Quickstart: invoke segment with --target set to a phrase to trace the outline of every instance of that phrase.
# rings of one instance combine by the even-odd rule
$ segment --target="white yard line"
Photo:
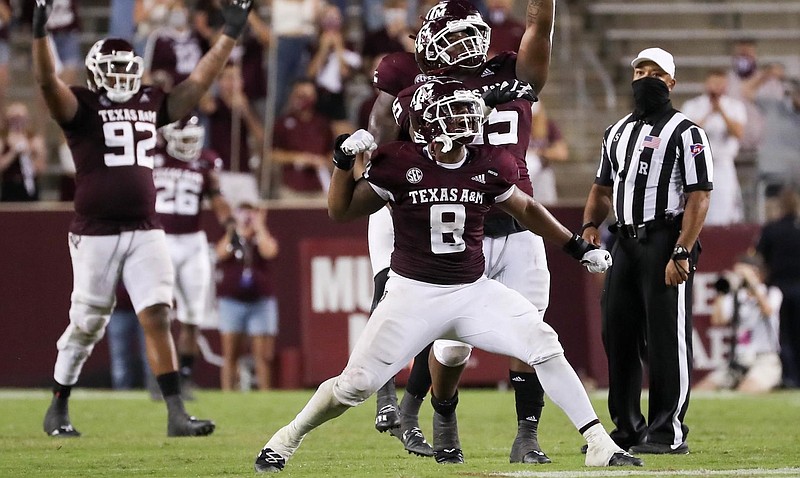
[[[753,469],[711,470],[670,470],[658,471],[636,470],[619,470],[603,469],[588,471],[564,471],[542,472],[528,471],[494,473],[490,476],[529,478],[579,478],[645,476],[772,476],[800,476],[800,468],[787,468],[771,469],[755,468]]]

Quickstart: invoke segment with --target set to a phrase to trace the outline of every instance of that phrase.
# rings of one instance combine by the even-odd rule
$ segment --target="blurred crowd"
[[[249,17],[247,28],[230,61],[209,94],[201,102],[196,113],[206,131],[205,147],[217,153],[223,162],[222,185],[234,184],[238,200],[277,199],[324,199],[330,178],[330,161],[334,138],[340,133],[366,127],[377,92],[371,84],[375,67],[388,52],[413,51],[413,36],[424,13],[435,2],[428,0],[363,0],[358,20],[348,13],[346,1],[302,0],[261,0]],[[29,118],[27,109],[45,111],[40,99],[5,105],[10,57],[10,34],[28,35],[33,4],[21,1],[19,9],[7,0],[0,0],[0,108],[4,108],[0,165],[3,201],[39,200],[43,189],[51,192],[47,199],[72,200],[74,167],[67,147],[45,118]],[[144,60],[146,83],[156,84],[167,90],[187,77],[223,26],[219,0],[111,0],[107,35],[130,40]],[[60,75],[70,85],[84,81],[81,5],[73,0],[56,0],[48,25],[57,51]],[[542,202],[553,203],[558,199],[550,163],[567,159],[567,145],[557,125],[547,115],[544,106],[538,102],[528,161],[542,179],[538,187]],[[517,49],[525,24],[512,15],[514,0],[474,1],[494,28],[492,46],[497,51]],[[268,85],[275,85],[273,94],[268,96]],[[48,151],[56,159],[48,162]],[[43,180],[55,176],[59,181]]]
[[[246,31],[224,72],[196,112],[207,132],[205,146],[223,158],[223,170],[239,177],[236,190],[248,192],[243,199],[324,199],[327,189],[333,140],[341,132],[366,127],[377,92],[371,85],[374,69],[386,53],[413,50],[413,36],[425,11],[435,2],[428,0],[363,0],[359,2],[314,0],[257,0]],[[800,177],[800,81],[789,78],[782,63],[760,61],[755,41],[739,40],[732,45],[730,68],[708,69],[703,94],[678,107],[708,132],[715,155],[715,190],[706,224],[719,225],[774,219],[777,212],[777,192],[784,183]],[[27,113],[44,111],[38,98],[7,104],[12,35],[27,35],[33,2],[0,0],[0,98],[2,201],[40,200],[43,188],[50,192],[48,199],[70,200],[73,168],[67,149],[45,121]],[[129,39],[144,59],[147,81],[168,89],[188,76],[223,26],[219,0],[111,0],[108,32],[91,32]],[[558,197],[552,163],[568,159],[567,141],[540,101],[536,106],[529,161],[537,197],[545,204],[557,203]],[[53,13],[48,24],[59,58],[60,75],[69,83],[78,84],[84,79],[81,7],[75,0],[55,0]],[[516,49],[525,30],[513,0],[474,0],[492,29],[492,53]],[[738,170],[743,164],[754,170],[749,176]]]

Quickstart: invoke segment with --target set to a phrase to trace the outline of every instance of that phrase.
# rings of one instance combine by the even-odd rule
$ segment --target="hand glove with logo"
[[[234,39],[238,39],[242,32],[247,22],[247,18],[252,7],[252,0],[230,0],[222,6],[222,13],[225,23],[223,29],[224,34]]]
[[[584,254],[580,261],[587,269],[590,273],[602,273],[612,266],[612,258],[610,253],[603,249],[593,249]]]
[[[335,143],[333,162],[336,167],[345,171],[349,171],[353,166],[356,154],[375,150],[377,146],[372,135],[366,130],[360,129],[351,135],[347,134],[342,134],[336,138]]]
[[[36,38],[42,38],[47,35],[46,24],[52,9],[53,0],[36,0],[33,13],[32,29],[33,37]]]
[[[498,105],[518,99],[524,99],[533,103],[539,100],[530,83],[517,80],[511,81],[504,81],[500,84],[486,91],[482,95],[485,105],[489,108],[494,108]]]
[[[377,147],[373,136],[367,131],[363,129],[359,129],[350,136],[340,145],[343,152],[349,155],[353,155],[369,151],[374,151]]]
[[[572,238],[563,246],[563,250],[570,255],[581,262],[586,267],[589,272],[596,273],[605,272],[612,264],[612,259],[610,253],[586,241],[576,234],[573,234]]]

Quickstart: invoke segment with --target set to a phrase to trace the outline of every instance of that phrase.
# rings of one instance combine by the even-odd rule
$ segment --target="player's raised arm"
[[[236,42],[247,22],[247,18],[252,6],[252,0],[230,0],[224,4],[222,11],[225,21],[223,29],[223,34],[219,36],[210,50],[204,55],[188,78],[174,87],[167,100],[169,121],[177,121],[189,114],[209,88],[215,79],[223,69]]]
[[[52,116],[58,123],[64,123],[73,119],[77,113],[78,105],[77,99],[70,89],[68,85],[61,80],[56,73],[54,56],[47,37],[46,23],[52,8],[52,0],[36,0],[33,16],[32,29],[33,36],[32,47],[33,69],[35,78],[37,82]]]
[[[532,84],[537,94],[541,92],[547,80],[551,55],[555,8],[555,0],[528,0],[526,15],[526,30],[522,38],[518,52],[516,71],[517,78]]]
[[[352,171],[356,156],[373,150],[377,147],[371,134],[364,130],[358,130],[352,135],[343,134],[336,138],[333,161],[334,169],[328,194],[328,203],[329,217],[337,221],[345,221],[368,215],[377,211],[386,204],[386,200],[380,197],[364,178],[355,180]]]

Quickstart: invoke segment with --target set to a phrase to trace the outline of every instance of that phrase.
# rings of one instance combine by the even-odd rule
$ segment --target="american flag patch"
[[[693,158],[697,156],[699,154],[704,150],[704,146],[703,144],[695,143],[697,144],[692,144],[690,147],[690,151],[692,155]]]
[[[646,135],[642,144],[643,148],[647,148],[656,149],[660,146],[661,138],[657,137],[658,136]]]

